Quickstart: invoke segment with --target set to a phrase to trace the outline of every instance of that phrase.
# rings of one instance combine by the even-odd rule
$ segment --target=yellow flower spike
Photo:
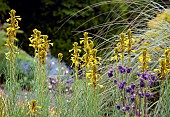
[[[31,44],[28,45],[31,46],[35,49],[34,53],[35,51],[35,57],[37,57],[42,66],[43,67],[46,62],[47,50],[49,49],[50,45],[52,45],[54,44],[49,42],[52,40],[48,40],[48,35],[41,35],[41,31],[37,30],[38,29],[34,29],[33,32],[33,33],[29,39],[31,43]]]
[[[79,56],[80,51],[81,53],[80,46],[79,47],[77,42],[74,42],[73,45],[73,49],[69,50],[69,52],[72,52],[73,50],[73,54],[70,54],[73,56],[71,57],[72,65],[71,66],[75,65],[75,67],[79,67],[79,63],[80,65],[79,61],[83,59],[80,57]]]
[[[148,62],[150,62],[151,61],[150,56],[148,53],[148,51],[145,47],[142,51],[142,54],[137,58],[139,58],[139,62],[143,65],[139,66],[138,67],[138,68],[142,68],[142,71],[145,72],[145,71],[148,67]]]
[[[170,69],[170,49],[165,49],[164,52],[166,62],[166,66]]]
[[[114,50],[114,55],[115,56],[111,57],[111,61],[116,60],[116,64],[120,58],[121,60],[122,58],[122,56],[119,52],[119,51],[118,47],[115,47]]]
[[[59,53],[58,56],[59,61],[61,62],[63,57],[63,54],[61,53]]]
[[[154,69],[154,72],[156,72],[160,73],[161,77],[160,75],[160,78],[165,79],[167,74],[170,72],[170,68],[169,70],[166,64],[166,59],[162,58],[161,57],[159,61],[160,61],[159,69]]]
[[[126,34],[122,33],[120,35],[120,41],[121,51],[124,52],[125,48],[125,35]]]

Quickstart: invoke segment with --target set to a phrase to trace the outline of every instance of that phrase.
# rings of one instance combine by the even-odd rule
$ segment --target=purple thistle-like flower
[[[131,85],[132,90],[133,89],[134,89],[136,85],[133,83]]]
[[[114,79],[114,84],[117,84],[118,83],[117,79]]]
[[[126,92],[130,93],[131,89],[132,88],[128,87],[126,88]]]
[[[53,78],[49,78],[51,84],[55,85],[57,82],[57,80]]]
[[[133,95],[130,99],[133,103],[135,99],[135,98]]]
[[[149,79],[148,84],[150,87],[153,83],[153,81],[151,80],[150,81]]]
[[[133,68],[127,68],[126,72],[129,73],[131,73],[132,69]]]
[[[126,81],[123,81],[123,84],[126,85]]]
[[[126,106],[126,111],[129,111],[130,110],[130,106]]]
[[[138,95],[141,97],[139,98],[143,98],[144,97],[144,93],[140,91],[139,90]]]
[[[125,84],[121,82],[119,85],[119,89],[123,89],[125,85],[123,85]]]
[[[130,93],[132,95],[136,92],[133,90],[131,90]]]
[[[118,68],[120,73],[125,73],[126,72],[126,68],[122,66],[119,65]]]
[[[69,79],[68,79],[66,83],[68,84],[72,84],[74,82],[72,78],[71,78]]]
[[[147,91],[145,95],[147,99],[150,98],[151,94],[148,92]]]
[[[157,80],[156,76],[155,76],[151,74],[151,80],[154,82],[158,81]]]
[[[137,76],[140,77],[142,75],[139,73],[137,73]]]
[[[109,74],[108,72],[108,76],[110,79],[113,75],[113,70],[110,70]]]
[[[149,77],[149,74],[145,73],[143,74],[142,74],[141,78],[145,79],[146,81]]]
[[[145,84],[143,80],[140,80],[140,87],[145,87]]]
[[[120,104],[117,103],[116,106],[119,111],[121,107]]]

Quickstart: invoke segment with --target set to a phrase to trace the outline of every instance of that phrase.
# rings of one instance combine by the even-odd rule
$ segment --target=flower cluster
[[[70,55],[72,55],[71,59],[72,63],[72,67],[74,64],[76,68],[77,67],[78,69],[80,62],[81,58],[79,54],[81,52],[80,47],[81,49],[80,45],[79,47],[77,42],[74,42],[73,47],[74,48],[68,51],[71,52],[73,51],[73,54]]]
[[[20,27],[18,25],[18,21],[22,21],[21,20],[20,16],[16,16],[16,14],[15,16],[16,12],[15,10],[11,10],[9,14],[10,14],[10,18],[6,20],[8,22],[9,26],[7,29],[8,40],[7,38],[6,43],[5,45],[9,47],[10,51],[9,52],[4,55],[6,55],[6,59],[10,59],[10,61],[15,58],[15,54],[19,52],[15,52],[14,48],[15,50],[16,46],[13,44],[15,43],[13,42],[17,40],[16,35],[16,29],[17,31]]]
[[[132,46],[133,46],[135,41],[132,36],[132,32],[129,28],[127,31],[127,36],[125,33],[121,33],[120,35],[120,39],[119,40],[115,40],[119,42],[117,43],[115,48],[114,49],[114,57],[111,57],[111,61],[116,60],[116,63],[118,63],[118,59],[123,59],[124,57],[124,53],[127,52],[129,57],[130,60],[130,58],[131,52],[135,52],[134,51],[132,48]]]
[[[145,71],[148,67],[148,62],[150,62],[151,61],[150,56],[148,52],[148,49],[144,48],[142,51],[142,53],[139,57],[139,62],[143,65],[139,66],[138,67],[138,68],[142,68],[142,71],[145,72]]]
[[[33,30],[34,35],[33,33],[29,39],[31,43],[31,44],[28,45],[31,46],[35,49],[35,57],[38,57],[39,62],[43,65],[46,63],[47,50],[48,50],[50,45],[54,46],[52,45],[54,44],[49,42],[52,40],[48,40],[48,36],[46,35],[41,35],[41,31],[40,31],[36,29]]]
[[[83,41],[84,46],[83,51],[84,49],[85,53],[82,57],[82,61],[83,63],[82,67],[84,67],[85,65],[86,69],[86,78],[90,78],[90,83],[88,83],[88,85],[92,85],[96,90],[96,86],[99,86],[100,88],[104,87],[102,85],[98,84],[99,79],[101,79],[101,78],[100,74],[97,73],[98,67],[98,65],[101,65],[100,60],[102,59],[99,57],[97,57],[97,52],[98,50],[93,48],[94,46],[93,41],[88,39],[91,39],[91,37],[88,37],[88,33],[86,32],[84,32],[84,36],[83,40],[80,41],[81,44]]]
[[[142,73],[140,74],[138,73],[139,80],[138,80],[134,82],[130,82],[130,85],[127,84],[129,83],[125,80],[118,79],[114,79],[114,85],[116,85],[119,90],[120,95],[122,100],[121,103],[117,102],[116,105],[117,109],[120,110],[125,113],[128,112],[135,116],[135,115],[139,115],[141,108],[143,108],[141,104],[140,107],[137,102],[138,102],[143,98],[149,99],[151,96],[152,95],[148,87],[150,87],[155,82],[157,82],[157,79],[155,75],[154,74]],[[133,68],[126,68],[122,66],[119,65],[118,68],[120,74],[131,73],[132,69]],[[135,112],[133,113],[130,112]]]

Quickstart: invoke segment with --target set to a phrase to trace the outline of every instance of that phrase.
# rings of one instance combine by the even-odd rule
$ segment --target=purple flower
[[[132,90],[133,89],[135,88],[135,84],[133,82],[131,85]]]
[[[127,91],[129,93],[131,90],[130,86],[129,88],[128,86],[126,89],[126,93]]]
[[[129,73],[131,73],[132,69],[133,68],[127,68],[126,72]]]
[[[130,110],[130,106],[126,106],[126,111],[129,111]]]
[[[146,81],[149,77],[149,74],[145,73],[143,74],[142,74],[141,78],[145,79]]]
[[[147,91],[145,95],[147,99],[150,98],[151,94],[148,92]]]
[[[140,98],[143,98],[144,97],[144,93],[140,91],[139,90],[138,94]]]
[[[132,95],[136,92],[133,90],[130,91],[131,95]]]
[[[114,84],[117,84],[118,80],[117,82],[117,79],[114,79]]]
[[[125,84],[121,82],[119,85],[119,89],[123,89],[125,85],[123,85]]]
[[[145,87],[145,84],[143,80],[140,80],[140,87]]]
[[[151,74],[151,80],[155,82],[157,81],[157,80],[156,76],[155,76]]]
[[[120,104],[117,103],[116,106],[119,111],[121,107],[120,108]]]
[[[69,79],[68,79],[66,83],[68,84],[72,84],[73,83],[73,79],[71,78]]]
[[[133,103],[135,99],[135,98],[133,95],[130,99]]]
[[[57,82],[57,80],[53,78],[49,78],[51,84],[55,85]]]
[[[125,73],[126,72],[126,68],[122,66],[119,65],[118,68],[120,73]]]
[[[110,70],[109,74],[108,72],[108,76],[110,79],[113,75],[113,70]]]
[[[151,80],[150,81],[149,79],[148,84],[150,87],[153,83],[153,81]]]
[[[126,85],[126,81],[123,81],[123,84]]]

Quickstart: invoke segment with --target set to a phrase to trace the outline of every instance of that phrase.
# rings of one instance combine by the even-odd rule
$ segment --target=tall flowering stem
[[[101,64],[100,62],[101,58],[96,56],[97,54],[97,49],[93,49],[91,55],[90,62],[91,60],[90,66],[91,64],[91,68],[88,72],[87,74],[86,72],[86,77],[89,78],[90,78],[90,83],[88,83],[89,87],[90,85],[93,86],[94,96],[94,105],[95,113],[94,113],[96,117],[98,115],[96,115],[98,110],[97,107],[97,94],[96,89],[97,91],[97,86],[100,86],[98,87],[103,88],[103,85],[98,84],[98,81],[103,77],[99,76],[101,75],[97,73],[98,67],[98,65],[102,65]]]
[[[148,67],[148,62],[150,62],[151,61],[150,56],[147,49],[145,47],[142,51],[142,53],[139,57],[139,61],[141,64],[142,65],[137,67],[142,68],[142,74],[145,74],[146,71],[149,66]],[[147,100],[146,97],[146,95],[144,98],[144,117],[147,117],[146,104],[147,103],[146,100]],[[145,96],[146,94],[147,86],[145,86],[144,90],[144,94]],[[142,80],[143,82],[140,82],[145,84],[147,83],[143,83],[145,82]],[[139,108],[139,113],[140,111],[140,106]],[[141,88],[140,90],[142,90]],[[140,101],[141,103],[141,100]]]
[[[76,85],[77,87],[78,79],[78,70],[80,63],[81,58],[79,54],[81,52],[80,47],[81,49],[80,45],[79,47],[77,42],[74,42],[73,47],[74,48],[68,51],[71,52],[73,51],[74,52],[70,55],[72,55],[71,59],[72,63],[72,67],[74,64],[75,69],[75,73]],[[78,92],[76,87],[76,97],[78,93]]]
[[[39,91],[41,99],[41,103],[45,102],[44,101],[44,97],[45,83],[46,74],[45,67],[47,52],[48,48],[49,50],[50,45],[52,45],[54,44],[49,42],[52,40],[48,40],[48,36],[46,35],[42,35],[40,30],[35,29],[34,28],[33,33],[29,39],[31,43],[31,44],[28,45],[32,47],[33,47],[35,51],[34,50],[35,56],[35,60],[37,63],[36,71],[35,75],[37,87],[34,87],[35,89],[38,88],[37,91]]]
[[[17,40],[16,35],[16,29],[17,31],[20,27],[18,25],[18,21],[22,20],[21,19],[20,16],[16,16],[15,13],[16,15],[16,11],[14,10],[12,10],[8,13],[10,14],[10,18],[6,20],[8,22],[9,26],[7,29],[7,32],[8,38],[5,45],[9,48],[9,52],[5,53],[7,61],[8,59],[9,61],[9,87],[11,93],[12,91],[12,95],[11,98],[12,96],[14,100],[15,95],[14,97],[15,89],[14,89],[10,87],[14,87],[11,85],[15,84],[15,67],[14,63],[15,65],[16,54],[18,54],[17,50],[16,52],[17,47],[15,45],[15,41]]]
[[[77,100],[76,100],[78,96],[78,86],[77,88],[78,84],[78,69],[80,65],[80,62],[82,58],[81,59],[79,52],[80,54],[81,50],[80,48],[82,47],[78,46],[78,44],[79,43],[75,42],[73,44],[73,49],[69,50],[69,52],[74,52],[71,54],[72,58],[71,56],[72,65],[70,66],[74,66],[75,72],[75,99],[76,103],[73,111],[75,112],[73,112],[75,115],[76,117],[77,112],[76,108],[77,102]]]
[[[132,37],[132,32],[129,28],[127,31],[127,39],[125,43],[126,43],[126,48],[128,55],[128,67],[130,67],[131,59],[130,61],[131,57],[131,52],[134,52],[134,50],[132,50],[132,47],[134,43],[134,39]]]
[[[120,47],[122,55],[122,66],[123,64],[124,59],[125,45],[125,35],[126,34],[122,33],[120,35]]]
[[[62,99],[61,101],[62,97],[62,92],[61,87],[62,83],[61,76],[61,70],[59,70],[58,79],[58,83],[59,97],[59,102],[58,100],[59,104],[59,108],[57,114],[58,112],[58,117],[60,117],[60,113],[62,110]],[[59,68],[61,68],[61,64],[63,56],[63,54],[61,53],[59,53],[58,56]]]
[[[154,72],[158,72],[160,75],[161,80],[162,78],[162,95],[161,93],[162,97],[162,101],[163,103],[163,98],[164,94],[163,96],[164,92],[164,83],[167,76],[170,71],[169,67],[168,69],[169,65],[168,67],[169,64],[167,64],[167,59],[165,55],[165,58],[160,58],[160,62],[159,69],[154,69]]]

